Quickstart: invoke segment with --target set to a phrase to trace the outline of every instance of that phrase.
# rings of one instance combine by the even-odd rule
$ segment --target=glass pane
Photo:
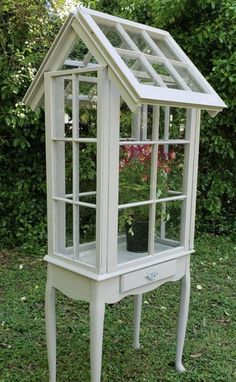
[[[156,62],[149,60],[150,64],[152,67],[161,78],[168,88],[181,89],[183,88],[176,82],[176,81],[172,75],[166,67],[164,63]]]
[[[180,61],[177,56],[173,51],[168,45],[164,39],[159,39],[155,37],[150,36],[153,40],[157,46],[164,55],[166,58],[178,61]]]
[[[79,206],[80,226],[80,244],[91,242],[94,242],[96,239],[96,209],[84,207],[85,206]]]
[[[73,125],[72,116],[72,80],[70,79],[64,79],[64,95],[65,99],[64,104],[64,137],[69,138],[73,137],[72,136]]]
[[[194,78],[189,71],[188,68],[184,68],[177,65],[174,65],[174,66],[176,70],[185,81],[186,83],[192,91],[197,92],[205,92]]]
[[[148,253],[148,246],[149,214],[149,206],[141,206],[125,209],[119,210],[118,225],[118,264],[134,260],[147,255]]]
[[[79,214],[80,236],[79,257],[79,261],[86,264],[91,266],[95,266],[96,262],[96,209],[79,206]]]
[[[119,204],[126,204],[134,202],[145,201],[150,199],[149,192],[150,194],[150,179],[151,157],[151,146],[147,144],[148,145],[125,145],[120,147],[119,175]]]
[[[153,85],[154,84],[152,76],[149,74],[145,67],[141,62],[139,58],[135,57],[127,56],[122,55],[121,57],[125,63],[137,79],[140,83]]]
[[[165,244],[164,250],[170,249],[170,248],[175,246],[180,245],[180,239],[181,219],[181,215],[182,201],[171,201],[173,202],[168,202],[157,204],[156,213],[156,222],[155,226],[156,228],[156,232],[155,239],[156,243],[160,243]]]
[[[132,32],[128,30],[125,31],[129,34],[129,35],[133,41],[142,53],[143,53],[151,55],[156,55],[152,48],[148,45],[146,41],[143,37],[139,31],[139,33],[135,32]]]
[[[84,193],[97,191],[96,190],[96,169],[97,151],[96,144],[94,143],[78,143],[79,149],[79,161],[78,165],[79,167],[79,177],[80,181],[79,188],[80,193]],[[94,197],[93,195],[93,199],[94,201]],[[81,201],[85,201],[84,199]]]
[[[185,139],[186,127],[186,114],[187,110],[183,108],[169,107],[160,107],[160,116],[159,135],[160,139]],[[166,132],[165,129],[165,124],[166,126]]]
[[[157,199],[160,199],[180,194],[182,193],[183,185],[184,156],[184,145],[159,145],[158,150],[157,178]]]
[[[54,201],[55,213],[55,251],[59,253],[67,256],[73,259],[73,205],[62,201]]]
[[[66,203],[66,247],[73,247],[73,205],[68,203]]]
[[[126,42],[120,34],[115,28],[115,26],[111,26],[99,25],[100,28],[103,32],[113,47],[125,49],[132,50],[128,43]]]
[[[72,198],[73,190],[73,162],[72,143],[70,142],[66,142],[65,145],[65,189],[66,197],[70,199]]]
[[[83,81],[79,81],[79,136],[84,138],[88,137],[91,138],[95,138],[97,134],[97,84]]]
[[[120,141],[126,140],[130,140],[134,141],[136,140],[140,141],[141,140],[145,141],[151,139],[152,133],[152,106],[148,105],[141,105],[133,114],[125,102],[121,99],[120,118]]]
[[[88,48],[87,47],[83,42],[82,40],[78,39],[75,44],[71,52],[68,57],[68,59],[73,60],[77,60],[82,61],[88,52]]]
[[[54,147],[54,155],[55,165],[54,170],[55,192],[55,196],[65,198],[72,199],[72,188],[73,190],[72,183],[73,175],[72,164],[72,142],[61,142],[57,141],[53,143]]]
[[[63,78],[61,77],[53,79],[53,116],[54,120],[53,129],[53,137],[62,139],[67,138],[72,138],[72,82],[71,77]]]

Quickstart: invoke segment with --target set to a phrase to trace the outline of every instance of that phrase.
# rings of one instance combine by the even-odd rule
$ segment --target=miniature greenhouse
[[[194,252],[194,229],[200,123],[200,110],[207,110],[212,117],[225,107],[224,103],[173,39],[168,32],[84,8],[79,6],[66,20],[35,77],[24,98],[25,103],[34,109],[45,106],[46,130],[47,189],[48,217],[48,253],[45,258],[48,263],[48,278],[46,292],[46,320],[50,381],[56,381],[56,352],[55,293],[57,289],[72,298],[90,302],[91,348],[91,382],[99,382],[101,377],[102,340],[105,303],[113,303],[128,295],[135,295],[134,347],[138,349],[142,295],[168,281],[182,280],[182,293],[177,344],[176,369],[183,372],[182,355],[187,320],[190,288],[190,254]]]

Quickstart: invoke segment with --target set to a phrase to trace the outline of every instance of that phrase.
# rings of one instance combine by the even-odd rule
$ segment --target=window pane
[[[87,138],[86,137],[90,138],[96,137],[97,133],[97,84],[92,83],[83,81],[79,81],[79,137]]]
[[[156,55],[152,48],[149,46],[143,37],[139,31],[139,33],[135,32],[132,32],[128,30],[125,31],[129,34],[129,35],[133,41],[142,53],[148,54],[151,55]]]
[[[96,260],[96,209],[79,206],[76,207],[79,208],[79,225],[80,229],[79,231],[80,235],[79,256],[79,261],[86,264],[91,266],[95,266]]]
[[[184,145],[159,145],[158,150],[157,178],[157,199],[174,196],[174,195],[182,193],[183,185],[184,156]]]
[[[66,247],[73,247],[73,205],[68,203],[66,203]]]
[[[149,60],[150,64],[152,67],[161,78],[168,88],[181,89],[183,88],[176,82],[176,81],[165,65],[164,63],[157,62]]]
[[[152,112],[153,108],[149,105],[141,105],[133,114],[127,105],[123,100],[121,100],[120,117],[120,141],[126,140],[130,140],[134,141],[136,140],[141,141],[141,140],[145,141],[152,138]]]
[[[72,177],[72,142],[63,142],[57,141],[53,143],[54,158],[55,162],[54,172],[55,190],[55,196],[60,197],[71,199],[72,197]]]
[[[68,138],[72,137],[72,132],[73,128],[72,121],[72,80],[70,79],[65,79],[64,82],[64,95],[65,99],[64,108],[64,137]]]
[[[147,144],[148,145],[125,145],[120,147],[119,175],[119,204],[126,204],[134,202],[145,201],[150,200],[150,179],[151,157],[151,146]]]
[[[87,47],[83,42],[82,40],[78,39],[77,40],[70,54],[69,55],[68,59],[73,60],[77,60],[82,61],[88,52],[88,48]]]
[[[56,200],[54,201],[55,213],[55,251],[59,253],[70,257],[71,259],[73,256],[73,205],[65,202]]]
[[[160,107],[160,116],[159,135],[160,139],[185,139],[186,127],[186,114],[187,110],[183,108],[169,107]],[[165,125],[166,127],[166,132],[165,129]]]
[[[176,70],[185,81],[186,83],[192,91],[197,92],[205,92],[193,77],[189,71],[188,68],[184,68],[177,65],[174,65],[174,66]]]
[[[160,243],[166,246],[161,249],[166,250],[176,246],[180,245],[180,239],[181,219],[181,215],[182,201],[174,201],[172,202],[168,202],[157,204],[156,213],[156,222],[155,226],[156,228],[156,232],[155,239],[156,243]]]
[[[92,143],[80,143],[78,144],[79,148],[79,164],[78,162],[79,170],[79,178],[80,182],[79,187],[80,193],[82,193],[96,191],[96,171],[97,149],[96,144]]]
[[[157,46],[164,55],[166,58],[174,60],[179,61],[178,57],[177,56],[173,51],[168,45],[165,41],[164,39],[159,39],[155,37],[153,39],[152,35],[151,37]]]
[[[127,56],[122,55],[121,57],[125,63],[137,79],[140,83],[147,84],[154,84],[152,76],[150,75],[145,67],[141,62],[139,58],[135,57]]]
[[[129,45],[123,38],[120,34],[115,28],[115,26],[98,25],[103,32],[113,47],[119,48],[126,49],[130,50],[131,48]]]

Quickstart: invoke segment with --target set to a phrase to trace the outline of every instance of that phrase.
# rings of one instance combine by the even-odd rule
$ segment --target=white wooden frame
[[[119,140],[120,96],[108,77],[108,70],[101,66],[96,68],[83,68],[49,73],[45,73],[45,82],[47,106],[46,113],[47,168],[48,180],[48,202],[49,240],[49,255],[62,259],[64,254],[67,258],[68,264],[77,263],[76,267],[86,272],[93,272],[96,276],[107,274],[107,276],[129,269],[135,269],[145,263],[150,264],[154,261],[161,261],[162,257],[172,258],[192,250],[194,224],[190,216],[194,216],[196,195],[192,189],[192,185],[196,186],[196,171],[194,164],[198,154],[196,144],[198,147],[200,117],[196,110],[187,110],[186,133],[185,139],[169,139],[170,109],[165,107],[165,126],[163,139],[159,139],[159,106],[153,106],[153,119],[152,140]],[[150,195],[150,200],[122,204],[118,204],[118,188],[119,146],[132,145],[152,145],[152,151]],[[126,208],[142,206],[145,205],[150,207],[148,256],[133,259],[124,263],[118,264],[117,260],[118,250],[118,211]],[[163,145],[167,151],[170,144],[183,145],[185,148],[184,181],[182,193],[173,191],[167,197],[156,198],[156,171],[159,145]],[[179,243],[165,238],[165,222],[161,226],[161,242],[172,245],[172,249],[162,253],[155,253],[154,245],[156,205],[160,203],[165,208],[167,202],[182,201],[181,238]],[[97,83],[97,138],[81,138],[78,133],[79,107],[80,98],[79,91],[79,79],[90,81],[91,78],[93,83]],[[75,164],[79,162],[79,153],[78,146],[80,142],[97,143],[97,190],[81,193],[79,189],[79,171]],[[96,209],[96,260],[94,267],[81,261],[80,251],[95,244],[79,245],[79,206]],[[64,131],[64,78],[72,80],[72,86],[73,134],[71,138],[63,137]],[[63,165],[65,160],[64,153],[66,142],[71,142],[73,150],[73,194],[65,194],[65,169]],[[68,252],[65,247],[65,235],[64,231],[66,203],[73,205],[73,256],[68,258]],[[97,200],[96,204],[81,201],[81,196],[96,195]],[[61,183],[56,182],[54,175],[53,168],[59,168]],[[56,231],[53,223],[56,218],[59,222],[59,234],[56,238]],[[97,71],[97,78],[91,77],[85,76],[88,71]],[[56,157],[55,144],[59,145],[60,155]],[[55,135],[53,126],[56,126],[57,134]],[[56,82],[54,87],[52,81]]]

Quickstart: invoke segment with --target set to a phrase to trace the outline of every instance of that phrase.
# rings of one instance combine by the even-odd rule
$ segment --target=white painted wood
[[[93,283],[91,289],[90,312],[90,352],[91,374],[91,382],[100,382],[101,380],[102,353],[103,335],[103,329],[105,310],[105,306],[104,298],[102,295],[99,295],[99,286]]]
[[[66,169],[65,168],[65,142],[61,141],[62,142],[54,142],[52,147],[53,159],[52,180],[49,181],[53,183],[53,200],[56,196],[62,200],[55,203],[51,199],[50,203],[54,203],[54,220],[53,225],[55,224],[54,239],[55,241],[54,246],[56,250],[64,251],[66,246],[66,205],[63,200],[66,191],[65,180]],[[52,124],[51,126],[52,134],[57,137],[63,137],[65,133],[64,116],[65,112],[64,91],[64,79],[60,77],[52,80],[53,91],[52,96]]]
[[[134,338],[133,345],[134,349],[139,349],[140,347],[140,340],[139,342],[140,332],[141,315],[142,309],[142,294],[139,294],[134,296],[134,323],[133,321],[134,327]]]
[[[169,33],[165,31],[160,29],[155,28],[145,25],[129,20],[123,19],[119,17],[97,11],[90,9],[84,7],[80,5],[77,9],[77,11],[75,14],[77,14],[77,12],[80,12],[86,13],[92,16],[97,21],[95,22],[105,23],[106,25],[106,20],[109,24],[108,25],[112,22],[117,23],[123,24],[122,25],[136,29],[139,31],[143,29],[143,28],[148,31],[152,31],[164,37],[165,36]]]
[[[52,286],[49,278],[47,282],[46,288],[45,299],[45,312],[46,330],[47,350],[49,370],[49,382],[56,382],[56,324],[55,303],[55,299],[56,289]]]
[[[196,209],[197,187],[197,182],[198,168],[199,152],[200,130],[201,111],[197,109],[196,115],[195,130],[194,151],[193,167],[192,184],[192,200],[190,214],[191,214],[190,231],[189,249],[195,248],[194,247],[194,241],[195,219]]]
[[[142,141],[146,141],[147,139],[148,117],[148,107],[147,105],[143,105],[142,108],[142,115],[141,132],[141,139]]]
[[[155,202],[150,205],[149,212],[149,226],[148,247],[148,252],[150,256],[154,254],[155,233],[156,213],[156,201],[155,203],[157,192],[157,174],[158,152],[158,144],[152,146],[152,152],[151,156],[152,158],[151,165],[150,188],[150,199]],[[153,110],[152,133],[152,141],[158,141],[159,137],[159,130],[160,112],[160,108],[157,106],[153,106]]]
[[[55,236],[54,215],[55,216],[54,204],[52,200],[53,196],[53,154],[52,139],[51,141],[52,136],[52,132],[51,127],[53,124],[53,92],[51,78],[45,74],[45,126],[46,155],[46,169],[47,191],[47,220],[48,250],[48,254],[50,255],[54,254],[55,246],[54,240]]]
[[[114,271],[117,264],[118,227],[118,223],[119,183],[119,145],[120,123],[120,95],[117,91],[113,84],[109,80],[109,128],[108,126],[109,136],[108,135],[109,142],[107,148],[109,159],[108,180],[108,201],[108,233],[107,240],[108,238],[107,249],[107,272],[111,272]]]
[[[189,237],[191,221],[192,217],[190,209],[191,209],[192,186],[193,178],[192,180],[193,173],[193,169],[195,165],[194,160],[195,133],[196,115],[196,109],[186,110],[186,138],[189,140],[190,144],[185,146],[184,159],[184,165],[183,188],[183,193],[188,197],[183,201],[181,211],[181,229],[180,236],[181,243],[187,250],[189,247]]]
[[[79,105],[80,107],[79,100],[79,79],[77,75],[73,73],[72,78],[72,112],[73,128],[72,132],[73,142],[73,169],[72,167],[73,173],[73,202],[79,201],[79,182],[80,184],[79,169],[80,162],[79,159],[79,144],[73,140],[79,137]],[[80,232],[80,218],[79,207],[73,203],[73,255],[75,259],[80,257],[79,256]]]
[[[83,65],[86,67],[89,63],[91,60],[93,56],[91,52],[89,50],[88,52],[84,58],[83,61]]]
[[[169,137],[170,119],[170,107],[168,106],[166,106],[164,110],[165,110],[164,119],[164,141],[166,142],[164,145],[164,151],[167,155],[168,154],[169,148]],[[165,220],[161,219],[160,234],[160,239],[163,240],[165,239],[166,223]],[[161,206],[162,214],[162,216],[166,216],[166,201],[164,201]]]
[[[182,280],[181,295],[180,309],[179,316],[178,329],[177,336],[176,359],[176,370],[180,373],[184,372],[185,370],[182,361],[183,350],[186,331],[188,316],[189,307],[190,293],[190,258],[188,255],[186,262],[186,271],[185,275]]]
[[[141,106],[139,106],[136,111],[132,114],[132,130],[131,137],[136,141],[135,144],[140,144],[141,128]],[[120,141],[120,145],[127,144],[134,144],[126,141],[122,141],[121,143]]]
[[[162,203],[172,201],[180,200],[184,200],[186,197],[186,195],[174,195],[170,197],[161,198],[152,200],[150,200],[139,202],[135,202],[124,204],[119,205],[118,208],[121,209],[127,208],[140,206],[149,205],[153,203]]]
[[[110,125],[109,112],[107,113],[110,107],[110,86],[107,71],[107,69],[99,69],[98,78],[97,121],[97,197],[96,228],[96,249],[97,253],[96,262],[96,269],[98,273],[102,273],[106,272],[108,251],[108,218],[107,203],[109,196],[109,153],[108,149],[109,145],[109,131]]]
[[[178,145],[182,144],[184,145],[189,143],[189,141],[184,139],[168,139],[150,140],[145,141],[139,140],[135,141],[131,139],[132,140],[123,140],[119,142],[120,146],[125,145],[168,145]]]
[[[155,281],[169,277],[173,275],[177,272],[177,264],[175,260],[164,263],[155,266],[146,268],[126,274],[121,276],[121,293],[144,285],[149,284]]]
[[[140,99],[141,103],[165,105],[184,107],[192,107],[196,108],[199,107],[206,110],[215,111],[217,110],[220,111],[225,107],[226,107],[223,101],[221,101],[212,94],[208,93],[208,94],[204,93],[189,91],[185,91],[176,89],[164,88],[155,86],[151,86],[142,84],[139,89]]]

